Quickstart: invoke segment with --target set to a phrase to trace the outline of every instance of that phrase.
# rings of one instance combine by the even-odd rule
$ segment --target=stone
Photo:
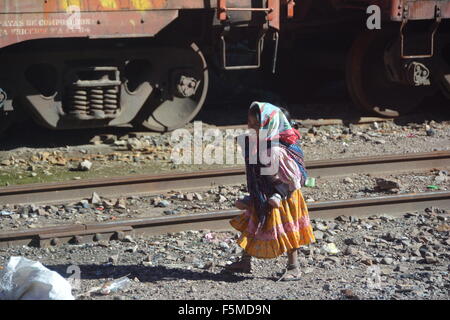
[[[440,261],[437,258],[428,256],[424,258],[423,261],[427,264],[436,264]]]
[[[364,258],[360,260],[360,262],[368,266],[374,265],[373,264],[373,263],[372,259],[368,258]]]
[[[318,240],[323,240],[324,234],[322,231],[314,231],[314,235],[317,241]]]
[[[316,127],[313,126],[313,127],[309,129],[308,133],[310,133],[314,135],[317,135],[318,131]]]
[[[394,259],[388,257],[384,257],[381,261],[382,264],[391,265],[394,261]]]
[[[31,213],[38,212],[36,211],[40,208],[34,204],[30,204],[29,207],[29,212],[33,212]]]
[[[321,223],[316,223],[315,228],[316,229],[320,231],[325,231],[329,228],[328,227]]]
[[[347,245],[360,245],[361,243],[362,242],[354,238],[348,238],[344,240],[344,243]]]
[[[324,260],[329,261],[331,261],[335,263],[335,264],[339,264],[340,263],[340,259],[338,257],[330,256],[332,257],[328,257]]]
[[[344,252],[347,255],[356,255],[358,254],[358,250],[355,248],[351,246],[350,246],[346,248]]]
[[[166,215],[175,215],[179,213],[179,211],[177,210],[165,210],[164,213]]]
[[[203,198],[200,193],[194,193],[195,198],[199,201],[203,201]]]
[[[400,190],[401,186],[398,181],[393,180],[389,180],[382,178],[375,178],[376,185],[376,189],[377,188],[382,191],[389,191]]]
[[[440,176],[436,176],[434,179],[434,183],[437,184],[442,184],[447,182],[448,178],[447,176],[443,176],[439,175]]]
[[[341,216],[336,217],[335,220],[337,221],[344,222],[348,222],[350,221],[349,217],[341,215]]]
[[[334,243],[328,243],[322,246],[322,250],[326,252],[327,253],[332,254],[336,254],[340,252],[340,251],[336,246]]]
[[[113,144],[116,146],[127,146],[127,141],[125,140],[116,140]]]
[[[49,216],[49,214],[45,209],[41,208],[40,207],[37,211],[37,214],[40,216]]]
[[[402,265],[399,265],[395,267],[394,271],[398,272],[405,273],[409,270],[408,269],[406,266]]]
[[[138,245],[134,245],[136,246],[130,247],[125,249],[125,252],[134,253],[136,253],[138,249]]]
[[[393,233],[389,232],[385,234],[382,236],[382,240],[383,239],[387,241],[393,242],[394,241],[399,237]]]
[[[303,269],[303,273],[306,274],[312,273],[314,272],[314,268],[310,267],[306,267],[308,268]]]
[[[78,170],[81,171],[87,171],[91,170],[93,164],[89,160],[85,160],[81,162],[80,162],[78,166]]]
[[[119,255],[113,255],[108,258],[108,262],[112,263],[113,264],[117,264],[119,260]]]
[[[166,200],[161,200],[157,205],[157,207],[166,207],[170,206],[171,202],[170,204],[170,201]]]
[[[109,241],[105,240],[101,240],[97,242],[97,246],[101,247],[108,248],[110,245]]]
[[[118,139],[116,135],[110,134],[102,134],[101,136],[100,134],[100,139],[106,144],[114,144],[117,140]]]
[[[136,243],[136,242],[130,235],[126,235],[123,239],[122,242],[131,243]]]
[[[360,299],[352,290],[348,289],[344,289],[340,292],[348,299],[354,300],[358,300]]]
[[[194,194],[192,193],[188,193],[184,195],[184,199],[188,201],[193,201],[194,199]]]
[[[373,128],[371,129],[378,130],[380,129],[379,123],[378,125],[378,122],[373,122],[371,126]]]
[[[228,244],[225,242],[220,242],[219,245],[220,248],[224,250],[228,250],[230,248]]]
[[[127,205],[126,199],[122,198],[118,199],[114,206],[117,208],[122,209],[126,209],[126,203]]]
[[[185,245],[185,241],[181,240],[176,240],[176,242],[177,246],[182,247],[186,246]]]
[[[436,227],[436,231],[441,232],[445,232],[450,231],[450,225],[446,224],[442,224]]]
[[[217,199],[217,200],[219,203],[223,203],[225,202],[229,200],[224,196],[222,195],[219,195]]]
[[[427,136],[434,137],[436,135],[436,131],[432,128],[431,128],[427,130],[426,131]]]
[[[128,150],[133,151],[138,150],[142,150],[144,147],[144,145],[142,141],[136,138],[131,138],[126,141],[127,148]]]
[[[343,179],[343,182],[347,184],[353,184],[353,180],[351,178],[347,177]]]

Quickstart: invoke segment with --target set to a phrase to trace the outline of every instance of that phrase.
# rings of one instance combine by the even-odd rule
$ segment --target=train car
[[[203,106],[209,87],[209,62],[216,59],[224,71],[261,68],[263,52],[270,55],[268,71],[276,71],[279,42],[305,29],[321,28],[331,37],[334,29],[327,29],[328,22],[335,17],[359,22],[361,33],[350,50],[347,76],[349,91],[356,104],[372,112],[387,116],[395,116],[408,111],[439,87],[446,93],[450,91],[447,52],[445,41],[435,41],[442,32],[438,28],[450,15],[450,2],[441,0],[244,0],[0,0],[0,132],[14,121],[30,115],[38,124],[53,129],[89,128],[135,124],[160,132],[173,130],[183,126],[194,118]],[[431,23],[430,32],[425,35],[426,46],[423,52],[408,52],[412,49],[416,50],[416,34],[422,36],[423,26],[410,31],[407,27],[418,20]],[[367,7],[374,5],[379,8],[384,27],[379,30],[366,30]],[[245,59],[234,59],[240,47],[245,54]],[[264,51],[271,42],[270,52]]]
[[[360,24],[361,30],[354,40],[347,57],[346,70],[347,87],[355,105],[368,111],[382,116],[395,117],[423,108],[428,108],[432,97],[436,96],[438,91],[442,92],[444,99],[450,98],[450,71],[449,67],[450,59],[450,38],[448,20],[450,16],[450,1],[406,0],[332,0],[334,8],[339,12],[359,11],[366,14],[366,25]],[[375,26],[372,19],[378,12],[382,18],[379,26]]]

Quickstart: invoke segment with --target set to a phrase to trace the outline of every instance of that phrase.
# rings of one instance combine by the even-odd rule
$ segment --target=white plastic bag
[[[11,257],[4,269],[0,271],[0,300],[75,300],[71,292],[71,287],[70,283],[57,273],[46,268],[40,262],[36,262],[22,257]]]

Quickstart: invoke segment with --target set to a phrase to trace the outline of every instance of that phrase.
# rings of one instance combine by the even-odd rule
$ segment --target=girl
[[[299,163],[303,157],[301,150],[297,145],[298,136],[280,109],[270,104],[256,102],[251,105],[248,115],[248,127],[255,130],[257,140],[260,131],[264,130],[268,156],[272,162],[278,159],[279,165],[274,176],[264,175],[262,170],[265,166],[259,160],[259,142],[252,144],[256,147],[257,157],[257,163],[253,164],[249,161],[251,152],[255,152],[248,143],[252,137],[248,137],[244,152],[246,165],[247,185],[250,195],[247,202],[238,201],[236,204],[238,208],[245,209],[243,214],[235,218],[230,222],[233,227],[242,233],[238,241],[244,252],[240,260],[226,267],[228,271],[236,272],[251,273],[251,258],[275,258],[287,252],[288,256],[288,265],[280,280],[298,280],[300,276],[297,258],[297,249],[302,245],[306,245],[316,241],[315,240],[306,205],[300,190],[304,176],[301,171]],[[282,184],[289,185],[289,191],[286,199],[281,199],[279,208],[268,202],[277,190],[276,186]]]

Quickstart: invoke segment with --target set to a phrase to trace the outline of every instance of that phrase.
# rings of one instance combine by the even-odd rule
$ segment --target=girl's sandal
[[[240,260],[224,267],[225,270],[229,272],[236,273],[245,273],[250,274],[252,273],[251,268],[251,264],[248,262],[241,260]]]
[[[297,265],[288,265],[283,274],[277,281],[277,282],[284,281],[297,281],[301,279],[301,273]]]

